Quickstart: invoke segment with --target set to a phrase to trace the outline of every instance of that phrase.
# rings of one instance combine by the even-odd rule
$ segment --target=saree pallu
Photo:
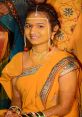
[[[21,92],[22,96],[22,102],[23,102],[22,106],[23,112],[33,112],[42,111],[45,109],[47,109],[57,104],[57,99],[59,87],[59,83],[58,80],[61,75],[65,75],[65,74],[70,72],[73,70],[77,70],[77,77],[79,73],[79,66],[77,63],[76,59],[72,56],[66,52],[60,51],[58,52],[54,52],[47,60],[42,63],[42,65],[36,66],[28,69],[22,72],[22,63],[23,53],[20,53],[16,55],[8,65],[4,68],[2,77],[0,80],[1,85],[3,86],[10,100],[12,97],[11,80],[9,77],[9,75],[12,76],[17,76],[17,80],[16,85],[19,91]],[[72,108],[69,114],[66,116],[64,117],[79,117],[79,110],[78,112],[79,106],[78,108],[79,102],[79,93],[77,88],[77,95],[75,99],[74,100]],[[53,117],[59,117],[54,115]],[[79,78],[78,81],[79,83]],[[79,89],[79,86],[78,87]]]

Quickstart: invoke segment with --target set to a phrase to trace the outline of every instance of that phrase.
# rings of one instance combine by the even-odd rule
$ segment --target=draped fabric
[[[56,9],[58,13],[59,16],[59,19],[61,23],[61,29],[60,32],[57,35],[55,39],[54,43],[57,47],[61,49],[66,50],[75,54],[82,64],[82,54],[81,54],[82,53],[82,31],[81,31],[81,27],[82,27],[82,0],[48,0],[49,3],[52,4]],[[23,41],[23,37],[21,36],[21,33],[19,33],[20,32],[20,30],[17,22],[16,19],[14,19],[14,17],[12,16],[12,14],[7,14],[7,15],[5,15],[6,16],[0,17],[0,23],[5,28],[14,33],[13,34],[16,35],[14,37],[15,38],[14,45],[11,51],[10,58],[12,58],[13,55],[16,54],[19,51],[23,50],[23,45],[21,45]],[[26,13],[26,7],[24,7],[24,6],[26,6],[25,2],[22,0],[19,1],[19,0],[11,0],[14,1],[15,8],[17,9],[17,11],[20,17],[21,17],[21,20],[23,20],[23,24],[24,24],[24,18],[25,18],[25,14],[23,14],[23,12],[25,10]],[[7,86],[8,88],[11,88],[7,84],[4,85]],[[0,0],[0,2],[4,2],[4,0]],[[21,44],[19,46],[19,39]],[[25,8],[24,10],[22,9]],[[20,10],[19,8],[21,8]],[[22,7],[23,4],[23,7]],[[12,22],[14,22],[12,23]],[[20,4],[19,3],[20,3]],[[22,48],[21,48],[22,47]],[[81,92],[82,92],[82,91]]]
[[[55,45],[59,48],[63,50],[64,50],[68,51],[72,53],[78,58],[81,63],[82,66],[82,53],[81,55],[82,51],[82,0],[48,0],[49,3],[53,5],[56,9],[59,15],[59,19],[61,23],[61,28],[60,32],[59,32],[54,40]],[[81,92],[81,99],[82,97],[82,86],[81,84],[81,89],[80,94]],[[82,105],[81,107],[81,117],[82,115]],[[81,77],[82,80],[82,72],[80,77]],[[82,104],[82,98],[81,100],[81,106]]]
[[[24,46],[23,33],[23,29],[25,18],[25,16],[28,6],[25,0],[0,0],[0,3],[4,3],[8,8],[9,10],[9,14],[8,14],[1,16],[0,17],[0,75],[1,77],[2,70],[9,61],[10,60],[11,60],[14,55],[18,52],[23,51]],[[4,112],[6,110],[2,110],[5,109],[9,108],[10,104],[10,100],[1,84],[1,81],[0,84],[0,99],[1,101],[0,106],[0,114]],[[5,83],[6,88],[8,88],[8,87]],[[12,9],[11,7],[12,5]],[[3,35],[4,33],[4,37]]]
[[[61,49],[66,50],[73,53],[77,56],[81,63],[82,61],[82,54],[81,56],[82,49],[81,45],[82,37],[81,29],[82,25],[82,0],[48,0],[48,3],[52,4],[57,11],[59,16],[59,18],[61,25],[61,29],[59,33],[57,35],[54,42],[57,47]]]
[[[3,87],[4,88],[6,93],[10,100],[12,97],[11,79],[11,78],[13,78],[8,76],[13,76],[17,77],[17,80],[16,85],[19,91],[21,92],[22,96],[22,106],[23,112],[32,112],[41,111],[45,109],[49,108],[57,104],[57,99],[59,87],[59,77],[66,74],[67,73],[71,72],[73,70],[77,70],[77,77],[79,74],[79,66],[76,59],[71,55],[66,52],[60,51],[56,52],[53,52],[49,58],[45,61],[43,61],[42,65],[29,68],[24,71],[22,71],[22,65],[23,65],[22,61],[23,57],[23,53],[20,53],[15,56],[14,57],[9,64],[5,67],[3,71],[2,78],[0,78],[0,82]],[[79,117],[78,113],[79,95],[79,91],[77,94],[78,96],[76,96],[77,98],[74,99],[72,110],[70,112],[66,117]],[[52,117],[56,117],[58,116],[54,116]],[[4,99],[6,99],[5,97]],[[79,79],[78,80],[79,82]],[[78,89],[77,90],[78,92]]]
[[[1,72],[4,67],[13,56],[18,52],[23,51],[24,47],[23,31],[24,22],[25,20],[25,15],[28,7],[28,3],[27,5],[26,1],[22,0],[18,1],[19,0],[0,0],[0,3],[4,3],[7,7],[9,10],[9,14],[8,14],[1,16],[0,17],[0,27],[2,27],[5,31],[6,29],[6,33],[8,34],[6,34],[4,39],[2,40],[5,42],[2,42],[1,38],[0,40],[0,75],[1,73]],[[3,33],[3,30],[0,31]],[[5,43],[4,47],[3,44],[3,43]],[[20,45],[19,43],[20,41]],[[2,51],[3,50],[5,51]]]
[[[10,9],[10,13],[6,15],[4,15],[1,17],[0,18],[0,23],[4,28],[8,29],[9,33],[12,32],[13,35],[11,35],[11,39],[13,44],[11,48],[11,50],[9,58],[11,59],[13,56],[14,55],[18,52],[23,50],[24,43],[23,40],[23,35],[21,34],[21,30],[19,29],[23,26],[20,26],[17,20],[18,16],[18,13],[15,11],[16,12],[14,16],[12,11],[11,13],[12,9],[16,10],[16,8],[13,3],[13,2],[9,0],[11,4],[13,4],[12,8]],[[7,4],[6,0],[2,2],[6,4],[5,5],[9,8],[8,4]],[[20,41],[20,45],[19,43]]]

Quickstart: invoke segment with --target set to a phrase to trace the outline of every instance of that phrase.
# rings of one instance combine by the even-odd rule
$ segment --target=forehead
[[[48,19],[45,13],[39,12],[34,12],[30,14],[29,15],[26,19],[26,22],[41,22],[48,23]]]

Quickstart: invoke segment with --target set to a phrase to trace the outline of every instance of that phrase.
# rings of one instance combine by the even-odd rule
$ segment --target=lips
[[[38,37],[36,36],[30,36],[31,39],[34,40],[38,39]]]
[[[37,37],[31,37],[31,39],[37,39]]]

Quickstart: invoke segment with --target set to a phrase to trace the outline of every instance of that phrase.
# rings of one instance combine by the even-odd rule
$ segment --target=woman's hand
[[[22,117],[22,116],[17,114],[17,113],[10,110],[8,111],[7,112],[4,117]]]
[[[0,16],[1,16],[5,15],[9,13],[9,11],[5,4],[1,2],[0,5]]]

